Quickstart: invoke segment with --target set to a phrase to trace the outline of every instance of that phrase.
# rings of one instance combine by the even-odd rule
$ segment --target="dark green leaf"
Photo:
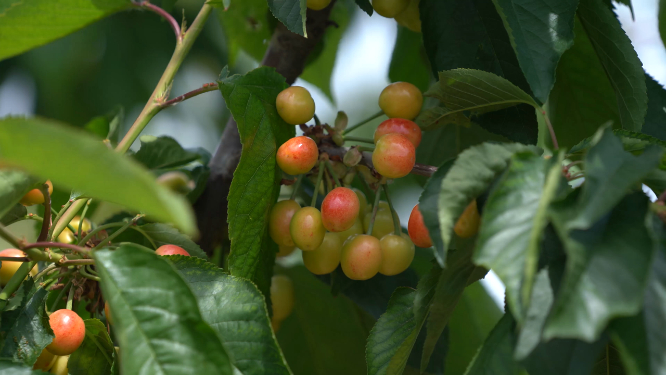
[[[518,335],[515,351],[515,358],[518,360],[524,360],[540,344],[543,327],[553,303],[554,295],[550,282],[548,269],[542,269],[536,276],[531,297],[525,312],[524,321],[523,325]]]
[[[442,261],[446,257],[446,253],[452,238],[453,227],[458,218],[471,201],[483,193],[497,176],[505,170],[512,155],[517,152],[537,152],[535,147],[518,144],[495,144],[485,143],[481,145],[472,147],[462,152],[442,181],[442,187],[439,195],[438,208],[439,223],[442,240],[442,251],[437,250],[437,258],[441,266],[445,266]]]
[[[0,15],[3,20],[0,24],[0,60],[19,54],[67,35],[79,29],[104,17],[132,6],[130,0],[112,0],[90,1],[70,0],[36,0],[25,2],[4,1],[0,2]]]
[[[105,375],[110,374],[113,361],[114,346],[108,333],[105,325],[97,319],[88,319],[84,321],[85,325],[85,337],[83,342],[79,348],[70,356],[68,363],[68,370],[71,375],[83,375],[94,374]]]
[[[272,33],[269,24],[269,20],[272,16],[269,11],[267,2],[264,0],[244,0],[233,2],[227,11],[218,11],[217,14],[227,37],[229,60],[230,64],[234,63],[240,51],[243,50],[257,61],[261,61],[267,48]]]
[[[249,279],[257,285],[264,295],[269,295],[270,280],[276,252],[275,243],[267,237],[267,220],[269,212],[278,196],[282,173],[275,161],[277,147],[295,135],[294,127],[285,123],[278,115],[275,105],[276,97],[286,86],[285,79],[272,68],[262,67],[241,76],[224,77],[219,81],[220,89],[227,105],[236,120],[243,148],[239,164],[235,172],[228,197],[229,203],[228,213],[229,235],[231,242],[231,252],[228,259],[231,274]]]
[[[588,37],[608,77],[615,92],[622,128],[634,131],[640,131],[643,125],[648,105],[648,100],[644,72],[640,61],[628,37],[623,30],[618,20],[611,10],[600,0],[581,0],[578,10],[578,15]]]
[[[372,5],[371,5],[369,0],[355,0],[356,4],[365,12],[370,16],[372,16],[374,10],[373,9]]]
[[[83,127],[97,136],[102,139],[108,139],[114,143],[117,141],[118,129],[122,124],[124,119],[124,111],[123,107],[119,106],[116,109],[104,115],[93,118]]]
[[[666,0],[660,0],[659,2],[658,17],[658,25],[661,38],[663,44],[666,45]]]
[[[280,21],[291,31],[299,35],[307,37],[306,26],[306,0],[268,0],[269,7],[274,16]]]
[[[423,44],[422,34],[412,31],[405,27],[399,25],[398,33],[389,68],[389,80],[392,82],[408,82],[413,84],[418,87],[421,91],[426,91],[430,85],[433,79],[430,70],[428,59]]]
[[[3,217],[3,225],[4,223],[4,217],[9,211],[14,209],[14,207],[27,192],[34,188],[38,187],[38,179],[20,171],[0,169],[0,217]],[[0,148],[0,155],[2,155],[2,151]]]
[[[662,147],[666,147],[666,142],[652,136],[641,133],[629,131],[621,129],[616,129],[611,132],[622,142],[624,150],[638,156],[650,145],[656,145]],[[577,155],[586,152],[601,140],[603,132],[599,132],[595,135],[587,138],[581,141],[569,150],[569,155]],[[666,161],[663,161],[660,166],[661,169],[666,169]]]
[[[8,212],[3,215],[0,219],[0,224],[7,226],[19,220],[27,215],[27,211],[26,207],[20,204],[16,204],[13,206],[9,206],[11,207]]]
[[[650,75],[646,74],[645,77],[647,89],[648,101],[648,106],[644,124],[641,131],[645,134],[650,135],[666,142],[666,92],[660,83],[654,80]]]
[[[54,336],[49,324],[49,318],[45,310],[44,303],[48,293],[46,289],[38,288],[30,278],[25,282],[23,299],[19,307],[13,310],[3,312],[1,316],[0,325],[0,358],[7,359],[17,362],[21,362],[29,366],[33,365],[45,347],[51,343]]]
[[[556,72],[556,81],[548,100],[548,113],[557,136],[560,147],[571,147],[584,138],[593,135],[600,125],[611,122],[613,127],[621,128],[620,117],[613,88],[595,51],[578,18],[576,18],[574,31],[575,35],[575,41],[573,46],[563,54]]]
[[[162,169],[167,169],[185,165],[200,158],[197,153],[183,149],[177,141],[170,137],[166,136],[157,137],[153,136],[140,136],[141,147],[137,153],[133,155],[134,159],[149,169],[155,170]]]
[[[48,375],[48,373],[37,370],[32,370],[32,366],[27,366],[6,360],[0,360],[0,371],[4,375]]]
[[[80,130],[68,127],[56,122],[39,119],[28,119],[11,118],[0,121],[0,156],[4,164],[17,166],[31,173],[51,180],[55,185],[86,192],[87,195],[122,205],[136,211],[141,211],[157,220],[173,223],[186,234],[194,235],[197,231],[191,207],[184,198],[173,193],[156,182],[152,174],[130,159],[110,149],[94,137]],[[90,171],[104,171],[95,178],[90,178]]]
[[[555,80],[555,71],[560,58],[565,51],[572,46],[574,38],[573,30],[574,26],[574,18],[578,4],[578,0],[569,0],[554,2],[542,0],[538,1],[520,0],[494,0],[498,12],[504,21],[518,60],[528,82],[535,96],[542,102],[546,102]]]
[[[428,230],[434,249],[434,253],[437,258],[445,256],[446,252],[442,241],[439,223],[438,207],[439,195],[441,191],[442,181],[454,163],[456,159],[451,159],[438,167],[437,171],[432,175],[426,184],[419,198],[419,210],[423,216],[424,223]],[[437,260],[440,264],[444,264],[445,257]]]
[[[620,356],[616,347],[609,343],[610,344],[606,344],[592,370],[592,375],[622,375],[626,374],[623,367],[621,363]]]
[[[228,275],[211,263],[196,258],[180,256],[169,256],[171,261],[189,285],[198,301],[199,309],[205,321],[217,332],[218,336],[227,349],[232,362],[241,374],[291,374],[273,333],[263,295],[252,283],[244,279]]]
[[[146,249],[132,245],[122,245],[115,251],[105,250],[97,251],[94,255],[97,269],[101,278],[100,286],[106,299],[109,303],[114,320],[115,335],[123,351],[132,355],[123,357],[121,364],[121,373],[137,373],[141,372],[173,374],[187,372],[206,374],[231,374],[232,370],[229,358],[215,331],[204,321],[199,311],[195,297],[187,284],[167,260]]]
[[[510,314],[506,313],[500,320],[491,332],[467,370],[466,375],[505,375],[520,374],[521,367],[513,360],[513,346],[515,339],[514,331],[515,323]]]

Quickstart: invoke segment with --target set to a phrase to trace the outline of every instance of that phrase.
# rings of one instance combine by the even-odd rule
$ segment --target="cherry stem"
[[[37,280],[39,279],[53,270],[55,270],[56,266],[56,264],[54,263],[52,263],[36,275],[34,279]]]
[[[173,16],[163,9],[147,1],[134,2],[134,6],[144,9],[149,10],[159,15],[163,18],[169,23],[173,30],[179,43],[182,41],[182,37],[181,33],[180,26]]]
[[[76,231],[75,231],[77,240],[78,239],[80,239],[82,235],[82,227],[88,210],[91,202],[91,200],[88,200],[83,210],[79,221],[79,225]]]
[[[371,235],[374,228],[374,224],[376,216],[378,209],[379,202],[381,194],[378,187],[376,191],[375,192],[375,197],[373,206],[373,210],[367,233],[365,234],[370,235]]]
[[[341,184],[339,179],[333,168],[332,163],[331,165],[330,161],[326,161],[326,166],[328,169],[337,187],[342,187],[342,184]]]
[[[315,123],[316,126],[321,125],[321,121],[320,120],[316,114],[313,115],[313,116]]]
[[[192,91],[188,92],[173,99],[167,101],[159,105],[160,110],[170,106],[172,106],[191,98],[207,92],[216,91],[218,88],[218,84],[214,82],[209,83],[205,83],[202,87]]]
[[[302,181],[304,177],[304,174],[302,174],[297,177],[296,181],[293,186],[293,190],[290,198],[291,200],[295,200],[297,194],[300,187]]]
[[[387,184],[383,184],[382,186],[384,190],[392,217],[394,225],[394,234],[398,236],[399,236],[403,233],[402,232],[397,214],[397,213],[394,209],[389,193]]]
[[[375,145],[374,144],[374,140],[368,138],[358,137],[349,136],[345,136],[344,139],[345,143],[346,141],[361,142],[371,144]]]
[[[313,196],[311,202],[311,207],[316,207],[317,197],[319,189],[319,187],[323,177],[323,173],[325,168],[324,166],[325,162],[321,161],[319,165],[319,171],[317,180],[315,185],[314,186]]]
[[[53,303],[51,307],[50,311],[53,312],[57,306],[58,302],[61,300],[64,295],[64,293],[68,290],[72,283],[72,282],[71,278],[65,285],[59,293],[56,299]]]
[[[83,277],[96,281],[101,281],[101,278],[90,273],[88,271],[85,267],[89,264],[85,264],[84,266],[79,268],[79,272]]]
[[[72,260],[68,260],[60,262],[61,264],[66,266],[69,265],[94,265],[95,263],[94,259],[74,259]]]
[[[131,226],[136,224],[139,219],[145,215],[139,214],[134,217],[133,219],[126,223],[111,235],[107,238],[102,241],[97,245],[89,251],[93,252],[111,243],[113,239],[114,239],[121,234]]]
[[[58,225],[62,216],[66,213],[73,202],[72,200],[69,200],[61,209],[53,220],[53,223],[57,224],[50,227],[47,239],[52,239],[59,235],[65,227],[69,225],[69,221],[71,221],[71,217],[70,220],[66,222],[68,223],[65,225]],[[56,226],[60,226],[62,228],[60,232],[55,234],[55,230]],[[73,217],[75,215],[72,215],[72,219]]]
[[[379,111],[379,112],[364,120],[359,123],[345,129],[342,133],[342,135],[344,135],[360,127],[369,123],[373,120],[385,114],[384,113],[383,111]]]
[[[559,149],[559,147],[555,132],[553,127],[548,116],[547,115],[546,111],[541,108],[539,108],[540,111],[548,128],[553,146],[555,150]]]
[[[64,248],[72,250],[86,255],[90,253],[90,251],[82,247],[76,245],[63,243],[53,242],[36,242],[27,245],[22,248],[24,250],[35,248]]]
[[[582,160],[578,160],[580,161],[575,161],[565,166],[564,165],[564,170],[567,171],[572,167],[576,165],[584,164]]]
[[[358,150],[362,152],[372,152],[376,149],[374,147],[358,146],[357,145]]]
[[[47,220],[43,220],[41,230],[38,237],[37,241],[45,241],[47,238],[49,230],[51,226],[51,215],[47,215]],[[51,210],[51,197],[48,190],[48,186],[45,182],[40,188],[44,198],[44,204],[45,213],[49,213]]]
[[[66,305],[66,309],[69,310],[73,310],[73,299],[75,290],[75,286],[73,285],[72,285],[69,290],[69,292]]]

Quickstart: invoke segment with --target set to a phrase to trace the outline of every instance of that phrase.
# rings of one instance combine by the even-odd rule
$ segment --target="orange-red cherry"
[[[113,322],[108,301],[105,302],[104,311],[106,319],[109,324],[113,324]]]
[[[16,262],[7,260],[5,261],[0,261],[0,285],[5,286],[16,272],[23,262]],[[23,251],[16,249],[7,249],[0,251],[0,257],[10,257],[19,258],[28,256]],[[30,272],[30,275],[34,277],[38,273],[38,268],[36,264]]]
[[[290,233],[290,223],[295,212],[297,211],[302,207],[294,200],[285,200],[276,203],[271,210],[269,217],[269,235],[279,246],[294,246],[294,242]]]
[[[424,222],[423,217],[419,209],[418,203],[413,209],[410,215],[408,223],[408,230],[409,236],[413,243],[417,246],[423,248],[427,248],[433,246],[432,241],[430,237],[429,232]]]
[[[49,318],[49,323],[55,337],[51,343],[45,348],[50,352],[59,356],[65,356],[70,354],[77,350],[83,341],[85,336],[85,324],[78,314],[70,310],[65,309],[61,309],[52,313]]]
[[[374,167],[380,175],[390,178],[398,178],[403,177],[410,173],[414,166],[415,162],[415,147],[408,138],[401,134],[392,133],[384,135],[377,141],[375,149],[372,154],[372,159]]]
[[[36,188],[31,190],[27,193],[21,198],[20,203],[25,206],[31,206],[37,204],[44,204],[44,196],[41,191],[41,190]],[[48,186],[49,195],[53,193],[53,186],[50,180],[48,180],[45,182]]]
[[[167,244],[168,245],[163,245],[159,247],[156,251],[157,254],[162,256],[171,255],[179,255],[190,256],[190,254],[185,250],[177,245]]]
[[[276,158],[278,166],[286,173],[292,175],[299,175],[309,172],[315,165],[319,157],[318,147],[312,139],[306,136],[298,136],[290,139],[279,147]]]
[[[322,221],[325,228],[332,232],[342,232],[352,227],[359,215],[360,207],[360,203],[357,194],[351,189],[343,187],[337,187],[330,192],[323,200],[321,208]]]
[[[366,280],[371,278],[379,272],[382,262],[382,255],[380,242],[377,238],[367,235],[357,235],[348,239],[343,246],[341,260],[341,266],[343,271],[346,276],[353,280]]]
[[[410,120],[399,118],[391,118],[384,121],[379,125],[374,134],[374,142],[376,143],[383,135],[393,133],[401,134],[408,138],[417,149],[422,139],[422,134],[421,130],[417,124]]]

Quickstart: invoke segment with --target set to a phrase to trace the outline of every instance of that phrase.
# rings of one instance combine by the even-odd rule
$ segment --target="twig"
[[[59,263],[62,265],[94,265],[95,261],[92,259],[76,259],[72,260],[65,260]]]
[[[214,91],[218,89],[218,84],[214,82],[204,84],[201,88],[188,92],[173,99],[167,101],[159,105],[159,109],[163,109],[167,107],[175,105],[183,101],[199,95],[207,92]]]
[[[180,26],[173,16],[163,9],[153,4],[148,1],[142,1],[133,3],[138,7],[144,9],[149,10],[159,15],[167,21],[173,29],[177,39],[179,43],[182,42],[182,38]]]

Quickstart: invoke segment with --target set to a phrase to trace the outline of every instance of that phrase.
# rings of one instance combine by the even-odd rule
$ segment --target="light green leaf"
[[[110,374],[113,361],[114,346],[108,333],[105,325],[97,319],[84,319],[85,329],[85,337],[80,347],[70,356],[67,367],[71,375],[84,375],[93,374],[105,375]]]
[[[81,28],[111,14],[131,7],[131,0],[98,0],[94,1],[82,0],[34,0],[26,1],[0,0],[0,60],[6,59],[65,36]]]
[[[269,12],[268,5],[266,0],[244,0],[233,2],[227,11],[218,11],[217,14],[221,25],[224,30],[229,53],[229,64],[234,65],[240,51],[244,51],[257,61],[261,61],[267,48],[272,32],[268,19],[273,17]]]
[[[622,128],[634,131],[641,131],[647,110],[648,102],[645,75],[640,61],[629,38],[625,33],[613,12],[600,0],[581,0],[578,10],[578,15],[583,26],[615,92]]]
[[[45,179],[50,179],[55,185],[84,192],[89,196],[119,204],[136,211],[142,212],[157,220],[172,223],[185,233],[191,235],[195,234],[197,230],[191,208],[184,198],[173,193],[157,183],[152,175],[132,160],[109,149],[92,135],[56,122],[36,118],[32,119],[10,118],[0,121],[0,163],[21,168]],[[89,178],[92,171],[104,171],[94,178]]]
[[[306,24],[306,0],[268,0],[269,7],[274,16],[287,27],[287,29],[299,35],[307,37]]]
[[[277,246],[268,238],[267,231],[268,215],[279,194],[282,173],[275,161],[276,150],[282,144],[295,135],[294,127],[285,123],[278,115],[275,104],[277,95],[287,86],[283,77],[272,68],[262,67],[241,76],[222,77],[219,83],[222,94],[237,124],[243,149],[230,189],[228,210],[229,238],[231,242],[231,251],[228,259],[231,275],[247,278],[255,283],[265,296],[269,295],[270,282]]]
[[[3,219],[3,225],[4,223],[4,217],[11,209],[12,211],[14,207],[27,192],[34,188],[38,188],[38,179],[20,171],[4,169],[0,169],[0,215]],[[1,154],[2,150],[0,147],[0,167],[2,164]]]
[[[147,168],[152,170],[167,169],[183,166],[196,160],[200,159],[200,155],[194,152],[183,149],[177,141],[171,137],[165,136],[158,137],[152,136],[140,136],[141,145],[140,150],[131,156],[136,160]]]
[[[467,375],[516,375],[520,373],[521,367],[514,361],[512,353],[513,349],[514,333],[515,322],[509,313],[506,312],[489,335],[481,348],[465,373]]]
[[[241,374],[290,374],[289,368],[278,345],[271,326],[263,295],[252,283],[244,279],[228,275],[211,263],[196,258],[181,256],[170,256],[169,258],[191,288],[196,298],[204,320],[217,332],[218,336],[227,349],[232,362]]]
[[[399,25],[397,37],[393,51],[389,68],[389,80],[392,82],[408,82],[413,84],[422,91],[426,91],[429,87],[433,79],[431,74],[430,65],[424,48],[422,34],[417,32],[412,31],[405,27]]]
[[[114,251],[106,250],[97,251],[94,255],[97,269],[101,278],[100,286],[105,297],[109,303],[114,320],[115,335],[123,351],[133,355],[124,357],[120,363],[122,373],[152,373],[179,374],[185,372],[207,374],[231,374],[232,370],[229,358],[215,331],[203,320],[195,297],[187,284],[167,260],[146,249],[132,245],[123,245]]]
[[[441,261],[446,258],[446,253],[451,241],[454,224],[471,201],[483,193],[497,176],[505,170],[512,155],[517,152],[536,152],[537,148],[520,144],[495,144],[485,143],[478,146],[474,146],[461,153],[443,180],[438,202],[439,222],[443,248],[438,250],[437,258],[441,266],[445,266]]]

